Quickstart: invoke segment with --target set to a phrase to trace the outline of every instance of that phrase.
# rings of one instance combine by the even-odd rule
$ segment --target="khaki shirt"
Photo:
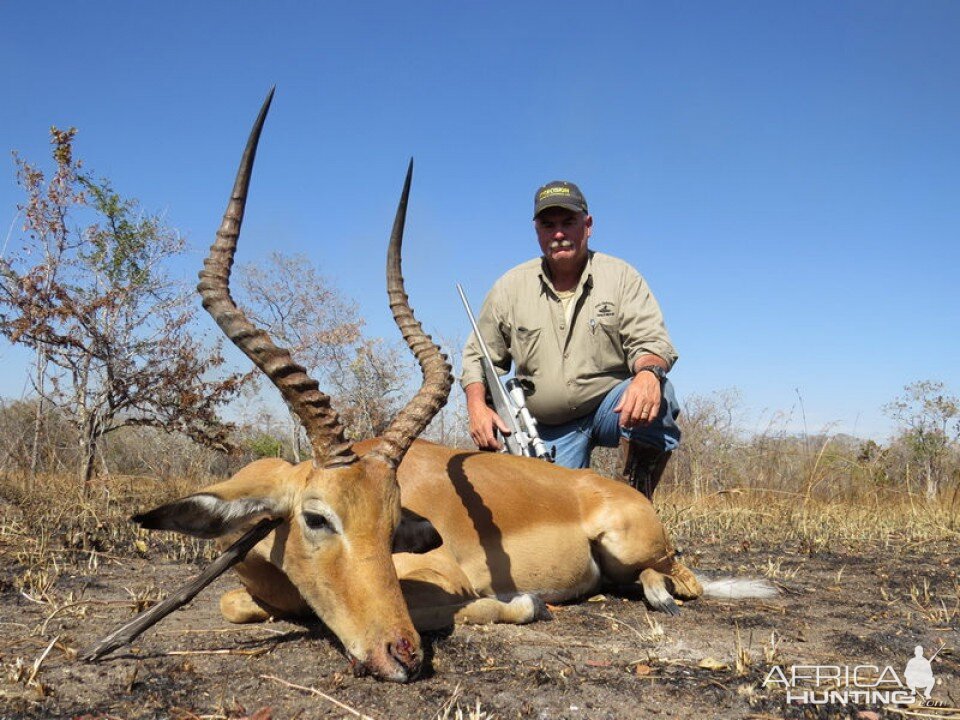
[[[495,284],[483,303],[477,321],[492,360],[502,374],[515,362],[515,376],[533,389],[527,391],[527,404],[538,421],[555,426],[594,411],[608,391],[633,374],[632,369],[637,358],[648,353],[661,357],[671,368],[678,357],[667,332],[659,306],[643,277],[625,261],[592,250],[572,300],[572,319],[566,319],[561,302],[547,274],[543,258],[534,259],[509,270]],[[483,380],[481,353],[473,332],[463,351],[462,387]]]

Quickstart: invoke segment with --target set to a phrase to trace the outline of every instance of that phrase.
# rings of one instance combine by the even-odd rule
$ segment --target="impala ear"
[[[439,547],[443,541],[440,535],[429,519],[405,508],[401,508],[401,519],[394,533],[392,549],[394,553],[405,552],[422,554]]]
[[[243,497],[227,500],[210,493],[198,493],[158,507],[145,513],[134,515],[131,519],[145,529],[173,531],[201,538],[215,538],[262,518],[282,514],[272,497]]]

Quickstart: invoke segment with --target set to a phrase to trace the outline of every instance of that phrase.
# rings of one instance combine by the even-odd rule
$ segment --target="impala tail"
[[[773,583],[766,579],[760,578],[754,578],[720,577],[712,579],[701,576],[698,572],[697,577],[703,588],[703,597],[721,600],[770,599],[779,596],[780,591]]]

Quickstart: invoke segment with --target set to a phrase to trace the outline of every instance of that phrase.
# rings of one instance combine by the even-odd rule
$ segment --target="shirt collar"
[[[595,252],[588,249],[587,259],[574,293],[579,295],[583,287],[592,287],[593,282],[592,273],[592,263]],[[552,294],[556,296],[557,292],[551,280],[545,258],[541,257],[540,269],[538,274],[543,288],[548,289]]]

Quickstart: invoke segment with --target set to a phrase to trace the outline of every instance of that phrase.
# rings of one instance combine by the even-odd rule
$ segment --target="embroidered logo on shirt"
[[[608,301],[601,301],[595,307],[595,314],[599,317],[610,317],[614,316],[614,304]]]

